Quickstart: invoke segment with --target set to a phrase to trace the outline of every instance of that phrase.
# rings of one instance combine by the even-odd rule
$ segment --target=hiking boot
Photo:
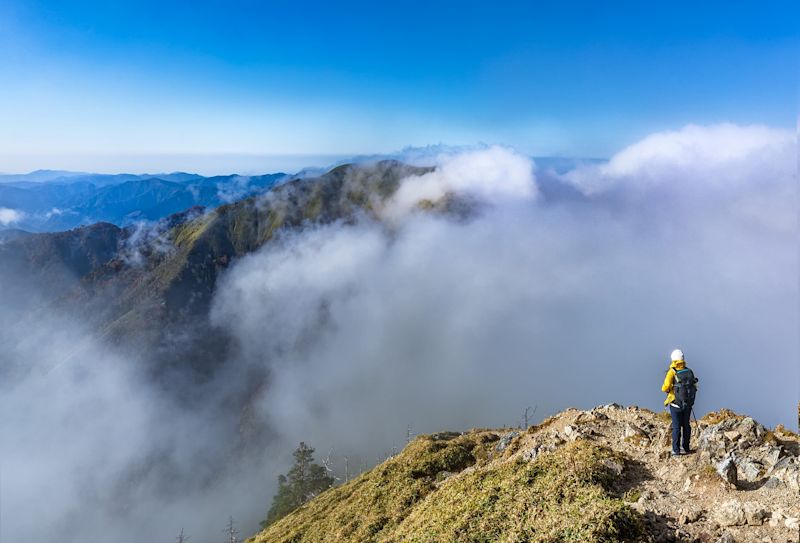
[[[682,453],[678,451],[671,451],[671,456],[674,457],[680,456]]]
[[[680,454],[685,455],[691,454],[693,451],[690,449],[684,449],[682,448],[680,452]]]

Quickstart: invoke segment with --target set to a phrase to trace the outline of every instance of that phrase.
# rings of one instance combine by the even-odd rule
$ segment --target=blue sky
[[[651,2],[293,2],[138,2],[5,0],[0,3],[0,171],[19,171],[38,167],[104,170],[192,169],[195,159],[205,170],[266,169],[278,163],[268,157],[295,155],[297,163],[325,161],[327,156],[388,152],[410,145],[501,143],[535,155],[605,156],[651,132],[694,123],[728,122],[793,127],[798,115],[797,2],[665,2],[658,8]]]

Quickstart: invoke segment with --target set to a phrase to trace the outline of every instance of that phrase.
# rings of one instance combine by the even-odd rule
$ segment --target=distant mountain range
[[[182,172],[163,174],[99,174],[41,170],[22,175],[0,175],[0,209],[12,210],[14,220],[0,221],[0,228],[12,228],[32,232],[49,232],[65,230],[98,222],[108,222],[122,227],[141,221],[155,221],[194,206],[215,207],[268,190],[288,177],[285,173],[277,173],[254,176],[231,175],[208,177]]]
[[[207,177],[198,174],[182,172],[151,174],[104,174],[55,170],[39,170],[25,174],[0,174],[0,230],[19,230],[36,233],[63,231],[100,222],[107,222],[123,228],[136,223],[156,221],[195,206],[213,208],[265,192],[290,179],[310,178],[323,176],[325,169],[311,168],[294,175],[279,173],[251,176],[233,174]],[[602,162],[596,159],[579,159],[555,157],[536,157],[537,181],[544,195],[560,198],[581,198],[580,194],[572,187],[558,181],[557,175],[574,168],[578,164]],[[359,163],[398,162],[402,161],[363,157],[351,166]]]
[[[4,333],[14,337],[30,323],[58,309],[91,324],[100,337],[159,361],[158,371],[179,367],[205,374],[225,359],[227,339],[209,327],[207,315],[218,276],[239,258],[270,242],[278,232],[318,224],[353,220],[356,215],[376,216],[373,206],[392,195],[403,177],[432,170],[386,160],[372,165],[342,165],[318,177],[292,178],[274,187],[280,174],[249,179],[248,189],[253,192],[272,183],[273,189],[268,196],[252,196],[216,208],[186,207],[196,200],[184,199],[183,184],[153,178],[127,181],[100,189],[91,200],[83,200],[73,208],[109,215],[120,209],[116,203],[139,199],[153,202],[148,211],[154,217],[173,205],[183,210],[153,223],[135,224],[123,227],[103,222],[55,233],[29,233],[16,229],[0,234],[0,280],[14,282],[14,288],[5,289],[2,302],[17,309],[15,322],[0,323],[0,349]],[[215,178],[206,178],[196,185],[202,192],[204,184],[217,192],[220,185],[232,190],[236,185],[221,183]],[[460,212],[456,200],[439,203],[431,212]],[[152,196],[153,192],[171,196],[158,201]],[[60,185],[66,193],[73,184]]]
[[[219,275],[237,260],[267,244],[281,231],[340,221],[347,223],[362,215],[380,220],[376,209],[395,193],[404,177],[426,173],[434,168],[413,166],[390,159],[368,164],[345,164],[316,177],[288,177],[281,173],[254,177],[227,176],[206,178],[189,174],[171,174],[159,177],[90,175],[96,180],[91,183],[84,174],[41,181],[34,187],[20,188],[17,180],[0,186],[0,206],[29,209],[47,209],[57,197],[65,210],[39,222],[8,225],[0,233],[0,280],[13,282],[15,287],[4,289],[3,303],[18,308],[16,322],[0,323],[0,350],[4,333],[14,334],[28,323],[58,308],[91,324],[100,336],[143,353],[153,353],[163,368],[189,365],[202,373],[224,358],[227,339],[208,327],[208,312]],[[581,199],[583,195],[560,180],[550,168],[536,173],[542,198],[553,201]],[[475,201],[452,195],[425,207],[428,212],[464,216],[473,212]],[[93,224],[65,231],[36,233],[32,231],[67,227],[95,220]]]

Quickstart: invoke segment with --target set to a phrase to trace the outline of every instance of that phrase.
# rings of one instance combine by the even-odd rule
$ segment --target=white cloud
[[[2,207],[0,207],[0,225],[7,226],[12,224],[17,223],[23,219],[25,214],[24,213],[14,209]]]
[[[668,184],[680,190],[729,189],[733,185],[751,184],[757,182],[784,181],[796,171],[792,159],[795,155],[796,137],[790,132],[757,125],[741,126],[728,124],[706,126],[688,125],[680,130],[655,133],[617,153],[605,164],[582,167],[564,176],[588,194],[598,193],[624,185],[629,189],[646,190],[651,187]]]
[[[413,176],[403,180],[399,189],[382,212],[387,219],[396,220],[415,208],[420,201],[427,200],[435,202],[449,193],[462,194],[477,197],[489,203],[496,204],[517,200],[527,200],[537,197],[533,160],[504,147],[493,146],[455,154],[439,156],[437,169],[421,176]]]

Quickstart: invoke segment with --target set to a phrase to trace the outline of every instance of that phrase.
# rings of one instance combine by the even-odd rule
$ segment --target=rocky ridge
[[[794,543],[800,540],[800,437],[780,426],[771,430],[752,419],[723,409],[692,422],[694,451],[674,458],[670,454],[670,421],[668,415],[633,406],[611,404],[584,411],[571,408],[528,429],[481,430],[420,436],[400,453],[345,484],[330,489],[254,537],[250,542],[433,542],[512,541],[541,542],[618,541],[730,543],[735,542]]]
[[[632,406],[627,408],[612,404],[587,411],[567,410],[514,439],[508,446],[512,452],[510,457],[530,461],[540,454],[555,450],[570,441],[587,440],[602,443],[626,456],[626,465],[614,466],[620,487],[628,488],[623,497],[641,514],[654,541],[800,542],[800,440],[797,435],[780,426],[772,431],[752,419],[726,410],[710,413],[701,419],[692,421],[693,438],[691,454],[675,457],[670,456],[671,431],[669,415]]]

